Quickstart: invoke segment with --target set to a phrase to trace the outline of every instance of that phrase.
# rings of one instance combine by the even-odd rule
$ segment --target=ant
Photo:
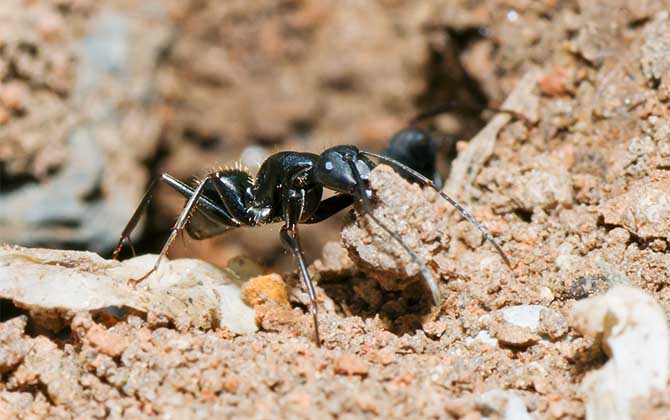
[[[393,166],[405,178],[434,189],[467,220],[474,225],[493,246],[509,268],[509,260],[490,232],[465,208],[452,198],[440,190],[441,180],[436,170],[437,148],[428,132],[417,127],[415,117],[409,127],[395,134],[383,154],[363,151],[352,145],[341,145],[329,148],[320,154],[286,151],[270,155],[260,167],[255,179],[247,172],[240,169],[217,170],[208,174],[192,187],[165,173],[154,179],[122,233],[112,258],[116,260],[126,241],[133,247],[129,237],[139,221],[151,198],[152,193],[159,182],[165,183],[185,197],[187,201],[177,220],[152,269],[139,279],[129,281],[136,285],[156,271],[178,234],[184,230],[195,240],[206,239],[240,227],[252,227],[272,223],[283,223],[280,232],[281,241],[294,255],[309,296],[316,343],[320,346],[316,294],[300,244],[298,225],[319,223],[358,201],[362,206],[362,210],[383,230],[407,252],[418,266],[435,304],[439,304],[441,297],[437,284],[428,268],[404,242],[401,237],[373,215],[371,203],[372,193],[367,182],[370,173],[377,164],[371,159]],[[336,195],[322,200],[323,188],[335,191]]]

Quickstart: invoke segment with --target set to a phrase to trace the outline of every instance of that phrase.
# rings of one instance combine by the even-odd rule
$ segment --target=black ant
[[[294,254],[311,302],[310,309],[313,316],[316,344],[320,345],[318,325],[316,293],[305,262],[299,239],[298,224],[311,224],[323,221],[356,202],[362,203],[362,209],[378,226],[389,234],[411,257],[418,266],[436,304],[441,300],[439,289],[428,268],[409,248],[400,237],[373,215],[370,201],[373,195],[367,184],[368,175],[376,165],[370,158],[389,164],[410,180],[433,188],[467,220],[474,225],[495,248],[506,264],[510,266],[508,258],[487,229],[477,221],[471,213],[439,188],[440,180],[435,168],[436,148],[429,134],[414,125],[394,135],[384,155],[363,151],[352,145],[342,145],[329,148],[320,154],[293,152],[281,152],[269,156],[260,167],[255,180],[249,173],[239,169],[218,170],[210,173],[192,187],[165,173],[152,182],[124,230],[112,258],[116,259],[141,217],[158,182],[164,182],[185,197],[187,201],[159,255],[153,268],[140,278],[130,282],[137,284],[155,272],[178,233],[185,229],[192,238],[199,240],[209,238],[243,226],[254,226],[282,222],[280,233],[281,242]],[[322,200],[323,187],[339,193],[332,197]]]

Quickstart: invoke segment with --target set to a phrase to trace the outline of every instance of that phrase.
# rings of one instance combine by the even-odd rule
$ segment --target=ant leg
[[[123,248],[125,242],[128,242],[131,248],[134,257],[136,255],[135,250],[130,240],[130,236],[141,218],[142,214],[151,200],[154,191],[160,180],[161,182],[167,174],[162,174],[160,177],[156,178],[152,181],[126,226],[122,232],[118,243],[111,257],[113,260],[117,260],[120,253]]]
[[[310,300],[310,311],[313,317],[316,344],[320,347],[321,343],[318,325],[318,310],[315,289],[307,268],[298,237],[297,227],[294,225],[291,227],[285,225],[281,227],[280,236],[282,241],[293,253],[297,260],[303,281],[307,289]]]
[[[203,195],[199,198],[197,203],[199,212],[195,220],[195,225],[189,224],[193,229],[189,230],[189,234],[196,239],[202,239],[217,235],[226,231],[240,226],[240,223],[233,218],[226,210]],[[159,177],[154,179],[148,189],[124,230],[111,258],[116,260],[123,247],[124,243],[128,242],[135,256],[134,248],[130,240],[130,235],[138,223],[151,198],[153,192],[159,181],[163,182],[173,189],[178,192],[188,200],[193,196],[194,192],[193,188],[168,174],[164,173]]]
[[[318,223],[332,216],[353,204],[355,198],[351,195],[345,194],[338,194],[321,201],[315,212],[306,220],[301,223],[306,224],[313,224]]]
[[[318,308],[315,289],[310,275],[309,274],[305,260],[299,240],[299,236],[297,224],[301,217],[304,210],[305,198],[305,191],[301,189],[284,188],[282,192],[282,202],[284,222],[280,232],[280,237],[282,241],[292,252],[297,260],[302,279],[307,289],[310,300],[310,311],[313,317],[316,344],[320,347],[321,343],[318,325]]]
[[[130,239],[130,237],[140,220],[143,213],[146,209],[159,182],[163,182],[189,199],[193,194],[193,189],[165,172],[152,181],[126,226],[121,235],[118,243],[111,257],[113,260],[117,260],[119,255],[123,248],[125,242],[127,242],[131,248],[134,257],[136,255],[135,250]],[[205,205],[206,210],[216,210],[216,206],[201,197],[199,205]]]
[[[177,236],[186,226],[189,220],[190,215],[199,200],[202,196],[205,185],[217,177],[214,175],[207,175],[198,185],[193,192],[183,209],[180,215],[172,229],[170,235],[164,245],[152,269],[140,278],[138,279],[131,279],[130,283],[134,285],[143,281],[158,269],[160,263],[167,253],[171,245]]]

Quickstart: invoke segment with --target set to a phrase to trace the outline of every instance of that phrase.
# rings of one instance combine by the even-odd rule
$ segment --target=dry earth
[[[0,414],[8,418],[281,417],[585,418],[597,418],[598,384],[626,384],[646,372],[618,371],[619,382],[595,377],[630,354],[655,365],[662,385],[637,394],[619,385],[611,406],[626,406],[637,419],[670,418],[667,384],[667,315],[670,311],[668,280],[670,223],[670,54],[670,20],[667,1],[583,1],[391,2],[279,2],[276,7],[261,3],[174,2],[162,18],[150,13],[151,24],[170,29],[136,46],[163,60],[157,69],[139,60],[138,80],[81,85],[85,63],[75,43],[97,17],[111,25],[120,24],[100,6],[68,1],[0,6],[0,16],[13,16],[15,30],[0,27],[0,175],[12,182],[0,190],[0,238],[11,243],[49,244],[66,232],[80,245],[102,235],[108,248],[120,231],[147,178],[139,163],[155,152],[160,137],[164,155],[157,166],[185,178],[202,169],[204,159],[225,147],[232,161],[251,139],[261,141],[260,156],[279,147],[319,150],[327,143],[355,142],[376,150],[423,101],[444,98],[432,91],[448,86],[444,78],[465,74],[492,106],[510,105],[524,117],[497,112],[471,141],[458,142],[446,190],[465,203],[495,236],[513,263],[510,270],[480,234],[431,191],[405,184],[388,170],[376,171],[377,215],[406,239],[439,278],[443,301],[434,308],[406,255],[364,218],[350,217],[338,243],[329,243],[311,269],[317,283],[323,346],[315,346],[303,288],[295,272],[283,275],[289,304],[282,298],[283,282],[259,280],[245,295],[254,306],[259,332],[236,334],[222,327],[197,329],[136,311],[119,318],[100,312],[59,312],[64,322],[59,332],[46,331],[39,318],[4,301],[0,338]],[[191,247],[190,254],[221,263],[247,249],[262,262],[277,251],[276,232],[246,231],[243,235]],[[88,134],[103,151],[100,163],[70,157],[77,148],[79,120],[49,117],[50,112],[79,114],[99,87],[109,100],[107,112],[92,112]],[[53,210],[50,214],[26,212],[25,196],[42,203],[77,173],[81,181],[67,206],[27,207]],[[633,324],[651,328],[659,346],[633,339],[623,353],[617,341]],[[440,133],[466,133],[449,114],[435,122]],[[666,316],[636,310],[598,323],[598,314],[618,314],[627,308],[656,307]],[[43,26],[41,35],[19,30],[36,15]],[[86,217],[106,209],[102,231]],[[137,17],[134,1],[115,7]],[[180,203],[164,196],[157,200],[175,211]],[[138,115],[134,110],[133,94],[145,98]],[[343,30],[362,25],[375,35]],[[84,172],[62,169],[88,162]],[[41,121],[60,121],[55,127],[41,127]],[[462,68],[448,71],[454,59]]]

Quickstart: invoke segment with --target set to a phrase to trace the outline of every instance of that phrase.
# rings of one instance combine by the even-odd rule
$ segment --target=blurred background
[[[92,250],[108,258],[151,178],[165,171],[187,183],[215,168],[240,162],[254,172],[266,156],[284,149],[318,153],[332,144],[354,144],[371,151],[381,151],[390,137],[418,113],[447,102],[461,104],[470,111],[441,115],[426,124],[439,141],[441,173],[446,176],[458,140],[467,140],[481,127],[486,116],[475,110],[497,105],[531,63],[544,63],[560,33],[543,30],[549,16],[560,15],[566,18],[565,32],[570,30],[569,20],[577,6],[572,1],[488,1],[459,1],[187,0],[173,1],[145,0],[2,0],[0,7],[0,243]],[[278,225],[237,231],[206,241],[188,240],[176,243],[169,256],[202,258],[222,265],[232,256],[244,254],[278,270],[293,269],[292,257],[284,252],[277,237]],[[158,252],[185,200],[167,187],[160,187],[134,240],[139,253]],[[337,238],[342,214],[326,222],[303,228],[303,241],[309,261],[320,255],[323,242]]]

